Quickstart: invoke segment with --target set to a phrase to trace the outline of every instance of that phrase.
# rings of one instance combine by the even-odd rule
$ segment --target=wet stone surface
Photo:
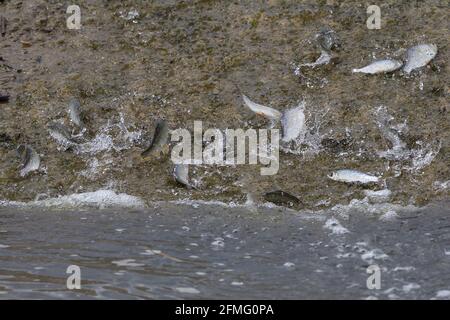
[[[448,197],[448,189],[434,186],[445,184],[449,177],[448,52],[447,1],[421,2],[417,3],[388,1],[381,4],[382,24],[380,30],[368,30],[366,8],[360,1],[242,1],[238,3],[225,1],[80,1],[82,30],[67,30],[65,4],[55,1],[23,1],[11,0],[0,3],[1,14],[8,20],[5,36],[0,38],[0,95],[9,95],[9,102],[0,104],[0,199],[27,201],[43,196],[52,197],[107,188],[153,200],[197,199],[245,202],[249,193],[254,193],[256,202],[265,193],[277,188],[301,197],[304,208],[314,208],[321,202],[330,206],[362,197],[362,188],[331,181],[326,177],[331,171],[345,168],[382,176],[396,203],[421,205]],[[305,102],[306,131],[305,140],[283,146],[278,174],[264,177],[259,174],[259,166],[196,166],[190,172],[198,189],[186,189],[173,181],[171,160],[168,155],[146,160],[140,154],[148,147],[156,120],[164,118],[171,129],[182,128],[192,130],[193,120],[202,120],[205,128],[266,128],[267,121],[250,113],[243,103],[241,92],[257,102],[284,111]],[[414,71],[408,76],[401,71],[375,75],[353,74],[351,70],[368,64],[376,59],[404,59],[407,49],[421,43],[437,44],[438,54],[428,65]],[[54,121],[64,125],[72,135],[78,135],[80,130],[68,117],[69,102],[75,98],[80,102],[85,133],[79,138],[80,148],[64,148],[50,134],[46,127]],[[14,150],[21,144],[31,145],[41,156],[41,169],[20,178],[20,162]],[[334,60],[328,64],[302,70],[303,78],[295,74],[295,66],[317,60],[320,54],[317,41],[333,54]],[[404,146],[395,157],[385,157],[394,146],[398,138]],[[382,128],[377,110],[385,105],[387,121]]]

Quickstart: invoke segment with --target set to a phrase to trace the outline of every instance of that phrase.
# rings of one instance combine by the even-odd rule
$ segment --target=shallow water
[[[261,208],[229,207],[217,205],[160,203],[146,209],[85,209],[59,211],[39,208],[0,208],[0,298],[51,298],[93,298],[156,299],[160,298],[241,299],[247,298],[278,299],[318,298],[323,299],[373,298],[386,299],[430,299],[438,297],[445,298],[450,287],[450,210],[447,202],[413,210],[397,210],[398,217],[381,220],[377,214],[350,209],[344,212],[297,213],[276,208]],[[381,289],[368,290],[366,284],[367,276],[366,269],[371,263],[381,267]],[[68,265],[78,265],[81,269],[81,290],[69,290],[66,286]]]

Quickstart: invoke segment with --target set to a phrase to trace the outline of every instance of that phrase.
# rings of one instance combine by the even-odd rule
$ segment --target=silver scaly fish
[[[368,65],[362,68],[352,70],[353,73],[363,73],[370,74],[385,73],[392,72],[402,67],[403,63],[401,61],[390,59],[384,59],[386,60],[381,60],[375,61]]]
[[[376,183],[380,181],[380,178],[375,176],[364,173],[356,170],[348,169],[341,169],[343,170],[338,170],[328,175],[328,179],[329,178],[335,181],[350,183],[362,183],[360,184]]]
[[[422,44],[409,48],[406,53],[406,62],[403,68],[403,71],[408,74],[409,74],[415,69],[422,67],[426,65],[436,56],[437,52],[437,46],[434,44]]]
[[[30,172],[38,170],[40,166],[40,158],[36,151],[31,147],[23,144],[18,146],[17,151],[21,159],[22,164],[20,172],[20,177],[24,177],[30,173]]]

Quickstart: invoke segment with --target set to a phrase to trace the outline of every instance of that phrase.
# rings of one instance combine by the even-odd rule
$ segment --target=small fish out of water
[[[309,67],[314,68],[321,65],[328,64],[331,60],[331,56],[327,51],[322,49],[321,51],[321,55],[317,59],[315,62],[302,64],[298,67]]]
[[[384,60],[379,60],[375,61],[368,65],[362,68],[352,70],[353,73],[363,73],[370,74],[385,73],[392,72],[402,67],[403,63],[401,61],[392,59],[386,59]]]
[[[75,145],[76,145],[75,141],[73,140],[71,135],[64,125],[61,124],[56,122],[52,122],[48,125],[48,129],[51,136],[66,150]]]
[[[21,170],[20,171],[20,177],[24,177],[30,173],[30,172],[38,170],[40,166],[40,158],[36,151],[31,147],[27,145],[22,144],[17,148],[17,152],[21,158],[22,166]]]
[[[169,129],[166,122],[164,120],[160,119],[156,122],[156,126],[154,132],[153,137],[150,144],[148,148],[141,153],[142,156],[145,157],[149,156],[152,153],[156,151],[161,151],[167,143],[168,142],[169,134]]]
[[[304,111],[304,103],[294,108],[288,110],[283,113],[279,111],[272,108],[261,105],[253,102],[247,97],[243,94],[243,99],[246,104],[252,111],[269,119],[274,123],[275,122],[281,121],[283,132],[283,142],[288,142],[297,139],[304,131],[305,118]]]
[[[276,190],[274,191],[268,192],[264,194],[264,199],[269,202],[273,203],[279,206],[292,207],[300,205],[301,203],[300,199],[284,191],[280,190]]]
[[[9,95],[0,95],[0,103],[7,102],[9,101]]]
[[[77,126],[81,128],[85,127],[81,119],[81,107],[80,102],[76,99],[74,98],[69,101],[69,116],[71,121]]]
[[[317,35],[316,33],[315,39],[320,48],[325,50],[327,51],[340,47],[340,41],[335,31],[334,31],[330,29],[322,29]]]
[[[275,109],[262,105],[256,103],[250,100],[247,96],[243,95],[243,99],[246,105],[255,113],[263,116],[273,121],[277,121],[281,119],[282,115],[283,114],[279,111]]]
[[[174,166],[173,175],[176,181],[184,186],[189,189],[197,189],[197,187],[196,187],[189,182],[189,165],[185,164],[178,164]]]
[[[380,178],[376,176],[370,175],[356,170],[348,169],[341,169],[343,170],[338,170],[328,175],[328,179],[329,178],[335,181],[350,183],[359,183],[364,184],[371,183],[375,183],[380,181]]]
[[[408,49],[406,55],[406,62],[403,68],[403,71],[408,74],[409,74],[415,69],[422,67],[426,65],[436,56],[437,52],[437,46],[434,44],[421,44]]]
[[[335,32],[332,30],[323,29],[320,33],[316,34],[315,39],[321,51],[320,55],[315,62],[309,63],[305,63],[298,66],[298,72],[301,76],[300,68],[305,67],[315,68],[315,67],[328,64],[332,60],[332,55],[329,51],[340,46],[339,40]]]

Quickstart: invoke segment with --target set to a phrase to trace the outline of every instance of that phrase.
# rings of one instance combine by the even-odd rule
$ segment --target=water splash
[[[305,157],[312,157],[318,154],[322,149],[321,141],[325,135],[321,132],[321,127],[328,112],[329,112],[328,106],[323,112],[319,113],[318,112],[314,113],[306,109],[304,101],[300,104],[304,107],[305,116],[306,120],[301,134],[295,140],[285,143],[280,146],[280,150],[286,153],[289,153],[297,155],[301,155]]]
[[[80,171],[80,175],[84,177],[92,180],[97,178],[98,174],[103,173],[106,169],[110,165],[114,162],[111,158],[107,158],[99,160],[99,159],[95,157],[87,160],[87,166],[85,170]]]
[[[375,122],[385,139],[391,143],[391,148],[389,149],[377,152],[378,156],[385,159],[400,162],[405,162],[409,163],[402,166],[400,163],[394,165],[394,168],[398,173],[403,169],[410,172],[416,173],[418,172],[430,164],[439,152],[442,145],[440,141],[434,141],[429,143],[425,143],[421,141],[416,141],[418,147],[413,149],[408,149],[406,143],[401,140],[400,135],[408,132],[408,128],[406,120],[402,123],[393,123],[394,118],[388,112],[386,106],[379,106],[374,113]]]
[[[395,125],[391,122],[395,119],[388,112],[386,106],[379,106],[374,113],[375,118],[375,122],[383,135],[392,145],[390,149],[383,151],[378,152],[378,155],[383,158],[390,160],[401,160],[409,157],[409,153],[406,149],[406,145],[400,138],[399,133],[407,132],[407,128],[406,119],[403,124],[399,124]]]
[[[107,124],[101,127],[94,138],[90,141],[78,145],[77,150],[77,154],[86,154],[93,155],[107,151],[120,151],[128,149],[135,145],[137,143],[141,141],[142,137],[142,131],[129,131],[124,120],[123,114],[120,113],[120,117],[118,122],[114,122],[108,121]]]
[[[146,206],[144,201],[137,197],[122,193],[117,193],[111,190],[98,190],[94,192],[90,192],[74,194],[41,200],[26,202],[0,201],[0,205],[18,207],[56,208],[60,209],[91,207],[100,209],[113,207],[134,208],[145,208]]]

